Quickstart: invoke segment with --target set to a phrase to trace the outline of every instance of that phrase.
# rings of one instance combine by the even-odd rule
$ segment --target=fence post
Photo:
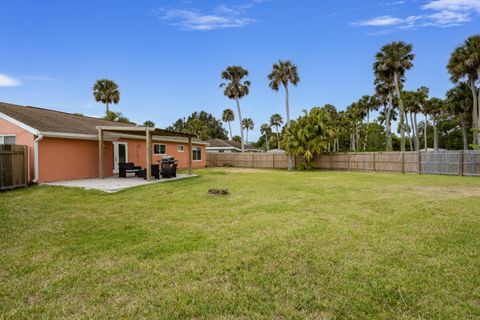
[[[463,176],[464,174],[464,152],[466,151],[462,150],[459,155],[459,176]]]
[[[255,166],[255,161],[254,152],[252,152],[252,168],[256,167]]]
[[[418,166],[417,170],[417,174],[420,175],[421,173],[421,153],[419,150],[417,153],[417,166]]]
[[[405,152],[401,152],[402,169],[402,174],[406,173],[405,172]]]
[[[347,153],[348,157],[348,171],[351,171],[351,153]]]
[[[373,155],[373,172],[377,171],[376,170],[376,152],[374,152]]]
[[[272,168],[275,169],[275,153],[273,153],[272,160]]]
[[[23,148],[23,152],[24,170],[24,186],[27,186],[28,184],[28,180],[29,176],[28,171],[29,166],[28,155],[28,146],[25,145]]]

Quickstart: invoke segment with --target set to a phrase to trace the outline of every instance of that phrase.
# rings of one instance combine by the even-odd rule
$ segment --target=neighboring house
[[[232,153],[241,152],[241,143],[235,141],[219,139],[211,139],[206,142],[209,144],[205,150],[209,153]],[[261,152],[261,150],[255,148],[247,144],[244,145],[245,152]]]
[[[192,168],[202,168],[206,166],[206,160],[205,149],[208,143],[192,139],[192,151],[188,150],[190,135],[164,130],[136,126],[132,124],[125,124],[92,117],[81,116],[53,110],[9,104],[0,102],[0,144],[12,144],[27,145],[29,149],[30,180],[34,182],[45,182],[100,177],[100,156],[99,129],[103,129],[103,176],[111,176],[118,172],[118,162],[132,162],[139,166],[146,167],[147,157],[146,131],[151,137],[151,163],[156,164],[166,155],[175,157],[178,161],[178,168],[184,169],[189,167],[189,152],[192,152]]]

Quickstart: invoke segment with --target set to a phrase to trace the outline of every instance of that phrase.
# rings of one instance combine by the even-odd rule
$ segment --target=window
[[[180,152],[184,152],[184,145],[178,145],[177,149],[179,153]]]
[[[11,145],[16,144],[16,136],[14,135],[0,135],[0,144]]]
[[[154,155],[165,155],[166,153],[166,145],[164,144],[154,144]]]
[[[193,153],[193,159],[194,161],[198,161],[202,160],[202,148],[200,147],[194,147],[192,151]]]

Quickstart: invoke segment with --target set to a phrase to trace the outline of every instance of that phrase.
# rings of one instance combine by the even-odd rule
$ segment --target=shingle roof
[[[132,124],[127,124],[91,117],[78,115],[52,110],[28,106],[23,106],[0,102],[0,112],[39,131],[84,134],[89,134],[96,135],[98,132],[96,128],[98,126],[135,126]]]
[[[235,141],[218,139],[217,138],[215,139],[211,139],[207,141],[209,144],[209,148],[235,148],[241,150],[241,143]],[[250,145],[246,144],[244,145],[245,149],[248,149],[254,150],[257,149]]]

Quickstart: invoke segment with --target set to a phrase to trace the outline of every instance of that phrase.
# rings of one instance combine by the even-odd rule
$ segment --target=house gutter
[[[38,152],[39,144],[39,140],[40,142],[43,138],[43,136],[40,132],[38,136],[34,141],[34,176],[33,183],[38,183],[39,179],[39,150]]]

